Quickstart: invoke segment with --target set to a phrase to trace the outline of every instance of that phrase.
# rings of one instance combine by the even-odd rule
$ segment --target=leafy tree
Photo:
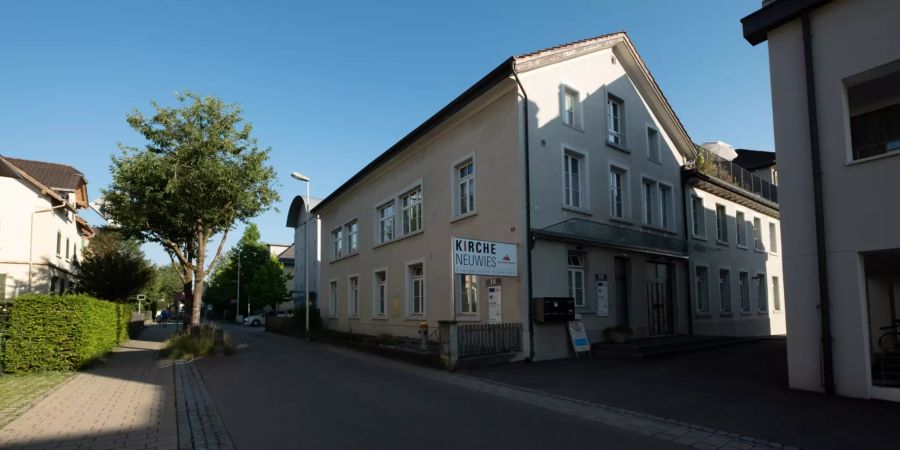
[[[152,280],[154,273],[153,267],[146,259],[137,241],[126,237],[115,229],[101,228],[84,250],[82,259],[75,263],[78,274],[78,290],[101,299],[123,302],[144,290]]]
[[[144,242],[157,242],[164,247],[179,271],[185,286],[185,298],[191,305],[191,325],[199,330],[200,307],[206,275],[214,271],[229,231],[239,221],[246,221],[268,209],[279,197],[274,188],[275,170],[267,164],[269,149],[259,149],[250,124],[244,122],[239,105],[225,103],[216,97],[187,93],[176,95],[179,106],[168,108],[153,102],[154,114],[148,117],[136,110],[126,117],[129,125],[145,138],[147,144],[142,148],[120,145],[123,154],[112,159],[112,184],[104,192],[105,210],[111,219],[126,233]],[[213,238],[220,234],[221,238],[213,256],[209,257],[208,248]]]
[[[223,311],[231,306],[231,300],[237,297],[238,261],[240,260],[241,297],[240,302],[242,311],[248,303],[258,307],[279,303],[289,297],[285,284],[289,276],[284,273],[283,266],[277,259],[270,254],[266,245],[260,241],[260,234],[255,224],[249,223],[237,245],[227,252],[222,262],[210,277],[205,299],[208,303],[213,304],[216,310]]]
[[[167,305],[172,303],[175,295],[183,290],[183,286],[182,277],[177,267],[170,265],[162,265],[154,267],[154,277],[147,289],[147,296],[149,300]]]

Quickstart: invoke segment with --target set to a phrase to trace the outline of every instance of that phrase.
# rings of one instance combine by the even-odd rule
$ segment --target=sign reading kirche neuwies
[[[504,243],[454,237],[451,242],[452,246],[454,266],[454,273],[493,276],[517,276],[517,248],[515,244]]]

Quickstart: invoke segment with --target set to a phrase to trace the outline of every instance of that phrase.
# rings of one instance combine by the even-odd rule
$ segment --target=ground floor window
[[[749,313],[751,308],[750,305],[749,277],[749,275],[747,272],[739,272],[738,282],[739,290],[740,301],[741,311],[745,313]]]
[[[375,283],[373,295],[373,303],[374,315],[377,317],[382,317],[386,316],[386,299],[387,277],[386,271],[375,272]]]
[[[872,384],[881,387],[900,388],[900,273],[897,269],[900,265],[900,249],[868,253],[863,255],[864,276],[869,328]]]
[[[408,301],[408,310],[411,315],[423,315],[425,311],[425,276],[423,264],[419,263],[408,266],[409,278]]]
[[[329,284],[329,308],[328,313],[330,317],[337,317],[338,291],[337,281],[331,281]]]
[[[767,287],[766,278],[765,274],[759,273],[756,278],[756,282],[758,305],[758,310],[761,314],[768,311],[767,291]]]
[[[773,295],[772,297],[774,310],[778,311],[782,310],[781,301],[780,280],[778,276],[772,276],[772,287]]]
[[[704,266],[695,266],[695,284],[696,290],[695,294],[696,300],[696,309],[698,313],[709,313],[709,279],[708,268]]]
[[[730,271],[727,269],[719,269],[719,290],[720,312],[725,313],[731,313],[731,284]]]
[[[584,284],[584,263],[582,255],[573,253],[568,255],[568,289],[569,297],[574,299],[575,306],[580,307],[585,307]]]
[[[457,303],[462,314],[473,314],[478,312],[478,277],[475,275],[457,274],[456,287]]]
[[[359,280],[357,276],[353,276],[349,278],[348,289],[349,289],[348,294],[348,315],[351,317],[359,317],[359,291],[358,280]]]

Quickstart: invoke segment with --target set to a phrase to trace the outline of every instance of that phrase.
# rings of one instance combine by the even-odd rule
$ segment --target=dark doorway
[[[616,315],[617,325],[629,326],[629,290],[630,286],[629,265],[629,259],[624,257],[615,257],[614,261],[615,265],[615,295]]]
[[[674,333],[673,308],[671,290],[671,266],[665,263],[649,262],[647,266],[647,298],[649,322],[649,332],[651,336],[669,335]]]

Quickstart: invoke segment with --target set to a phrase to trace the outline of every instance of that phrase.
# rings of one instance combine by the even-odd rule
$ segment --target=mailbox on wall
[[[532,300],[534,316],[534,322],[540,323],[547,322],[565,322],[575,320],[575,311],[574,298],[570,297],[539,297]]]

